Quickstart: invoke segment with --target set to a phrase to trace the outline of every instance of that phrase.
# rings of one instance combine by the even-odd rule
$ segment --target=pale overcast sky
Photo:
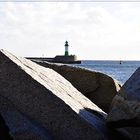
[[[69,49],[71,54],[76,54],[79,59],[88,59],[93,60],[97,59],[104,60],[109,60],[107,59],[116,60],[122,59],[129,60],[140,60],[140,2],[27,2],[0,2],[0,43],[1,49],[5,49],[17,55],[22,56],[37,56],[54,57],[55,55],[59,55],[64,54],[64,43],[67,39],[70,45]]]

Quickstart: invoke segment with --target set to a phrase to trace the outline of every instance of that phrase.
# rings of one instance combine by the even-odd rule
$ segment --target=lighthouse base
[[[59,55],[55,57],[54,56],[53,62],[58,63],[80,63],[82,62],[77,60],[77,56],[76,55],[64,56]]]
[[[46,61],[54,63],[58,63],[73,64],[81,64],[81,61],[79,60],[77,60],[77,56],[75,55],[63,56],[65,55],[58,55],[53,58],[49,58],[39,57],[25,57],[28,59],[35,61]]]

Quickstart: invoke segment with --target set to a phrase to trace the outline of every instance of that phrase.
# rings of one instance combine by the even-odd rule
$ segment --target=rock
[[[36,62],[39,64],[45,67],[51,68],[60,74],[65,78],[72,83],[72,85],[76,88],[88,98],[106,112],[108,112],[109,108],[113,98],[117,93],[120,88],[120,86],[115,80],[108,76],[102,73],[98,72],[96,72],[80,68],[70,66],[61,64],[54,64],[46,62]]]
[[[42,136],[46,140],[97,140],[116,140],[120,139],[127,140],[129,138],[118,131],[111,130],[106,127],[105,123],[106,113],[104,112],[72,86],[70,82],[69,82],[60,75],[51,69],[40,66],[30,61],[23,58],[17,57],[6,51],[2,50],[0,52],[0,113],[4,116],[5,121],[9,128],[11,133],[15,140],[19,140],[33,139],[42,140]]]
[[[111,124],[115,126],[113,127],[119,127],[136,126],[140,126],[140,68],[138,68],[134,74],[128,79],[119,92],[119,94],[114,97],[109,114],[107,119],[108,123],[113,123]]]
[[[115,96],[112,102],[111,109],[108,115],[107,120],[108,126],[115,128],[125,127],[129,127],[127,128],[125,128],[133,137],[134,140],[140,140],[140,68],[138,68],[134,74],[128,79],[119,92],[119,94]]]
[[[101,130],[104,124],[104,118],[106,117],[106,113],[105,113],[88,99],[85,97],[77,90],[66,80],[60,75],[51,69],[40,66],[30,61],[23,58],[17,57],[6,51],[2,50],[0,52],[0,96],[5,98],[15,106],[17,110],[35,123],[42,127],[53,136],[54,139],[59,140],[90,140],[94,138],[96,140],[104,139],[108,136]],[[88,111],[85,108],[92,110],[101,116],[101,118]]]

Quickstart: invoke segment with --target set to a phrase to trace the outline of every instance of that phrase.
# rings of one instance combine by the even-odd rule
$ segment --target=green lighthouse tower
[[[68,48],[69,44],[68,46],[68,41],[66,41],[65,44],[65,56],[69,56]]]

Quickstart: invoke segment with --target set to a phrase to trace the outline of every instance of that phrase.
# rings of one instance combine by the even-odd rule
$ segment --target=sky
[[[77,55],[78,59],[87,60],[140,60],[140,2],[0,2],[0,48],[7,50],[19,56],[25,57],[29,56],[44,57],[53,57],[57,55],[64,55],[64,44],[66,40],[69,42],[69,53]]]

